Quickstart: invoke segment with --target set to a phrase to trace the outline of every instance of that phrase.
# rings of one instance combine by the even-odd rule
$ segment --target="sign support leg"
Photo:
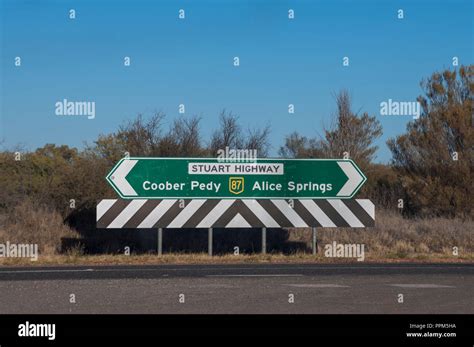
[[[208,255],[211,256],[213,255],[213,228],[208,228]]]
[[[262,228],[262,254],[266,254],[266,228],[264,228],[266,227]]]
[[[312,230],[312,254],[315,255],[317,254],[317,232],[316,227],[313,227]]]
[[[158,248],[157,251],[159,256],[163,255],[162,254],[162,230],[163,230],[162,228],[158,228],[158,246],[157,244]]]

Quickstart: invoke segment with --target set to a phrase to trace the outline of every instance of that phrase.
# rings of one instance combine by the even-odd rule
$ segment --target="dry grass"
[[[63,223],[63,219],[59,213],[43,206],[37,206],[29,200],[25,200],[14,208],[12,212],[2,218],[0,225],[0,243],[5,243],[8,241],[11,243],[38,244],[39,250],[42,255],[51,255],[60,253],[61,243],[61,238],[66,237],[73,238],[78,236],[76,233]]]
[[[405,219],[395,212],[381,210],[376,212],[376,227],[364,229],[338,228],[318,228],[318,242],[321,248],[335,241],[339,243],[355,243],[364,244],[366,255],[375,258],[416,258],[423,255],[427,257],[453,257],[453,247],[458,247],[459,256],[472,258],[474,251],[474,221],[468,220],[440,218],[422,219]],[[292,229],[290,240],[305,242],[309,244],[311,235],[309,231],[304,229]]]
[[[362,229],[338,228],[318,228],[318,255],[314,256],[300,251],[290,255],[278,253],[265,255],[257,254],[243,254],[236,256],[229,254],[210,257],[202,253],[172,253],[158,257],[154,254],[130,255],[131,256],[110,254],[96,255],[84,255],[81,248],[72,249],[63,254],[59,254],[62,237],[78,237],[75,232],[63,224],[62,218],[58,213],[25,201],[9,215],[0,220],[0,243],[39,243],[40,254],[38,262],[33,262],[29,259],[13,258],[0,258],[0,265],[49,265],[72,264],[96,265],[119,264],[196,264],[219,263],[312,263],[357,262],[357,259],[331,258],[324,257],[324,246],[333,242],[348,244],[364,244],[366,262],[393,262],[408,261],[431,262],[474,262],[474,220],[464,221],[457,219],[436,218],[421,220],[408,220],[395,213],[384,211],[377,211],[377,227]],[[309,246],[311,241],[311,229],[291,229],[289,241],[305,243]],[[457,256],[453,254],[453,247],[458,247],[459,252]]]
[[[197,254],[189,254],[173,253],[160,256],[155,254],[139,255],[86,255],[77,254],[59,255],[48,255],[40,256],[38,261],[34,262],[24,258],[0,258],[0,265],[5,266],[79,265],[146,265],[169,264],[179,265],[190,264],[236,264],[259,263],[263,264],[268,263],[302,263],[373,263],[377,262],[392,263],[414,262],[423,263],[470,263],[474,262],[474,255],[456,257],[430,254],[419,254],[415,257],[402,259],[398,257],[389,258],[385,257],[380,258],[367,255],[364,262],[359,262],[353,258],[328,258],[320,253],[315,256],[306,253],[298,253],[290,255],[276,254],[270,254],[264,255],[260,254],[242,255],[235,256],[230,254],[210,257],[206,254],[201,253]]]

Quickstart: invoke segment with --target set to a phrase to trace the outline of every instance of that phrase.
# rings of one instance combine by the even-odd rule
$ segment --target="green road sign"
[[[237,199],[255,198],[284,199],[351,198],[365,182],[366,178],[352,160],[336,159],[258,159],[254,162],[231,162],[224,159],[196,158],[137,158],[121,159],[107,176],[107,180],[122,198],[134,199],[138,198],[157,199],[177,198],[190,199],[200,198]]]

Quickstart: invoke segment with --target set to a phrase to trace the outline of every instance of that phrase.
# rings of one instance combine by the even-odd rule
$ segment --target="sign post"
[[[366,178],[352,160],[338,159],[259,159],[255,162],[248,163],[240,162],[225,162],[218,159],[198,158],[124,158],[113,168],[106,178],[109,183],[123,199],[145,198],[150,199],[254,199],[328,199],[332,198],[343,199],[351,198],[365,182]]]
[[[211,256],[213,255],[213,228],[208,228],[208,255]]]
[[[157,244],[158,248],[157,252],[161,257],[162,253],[162,230],[163,230],[162,228],[158,228],[158,246]]]
[[[317,232],[316,227],[312,227],[312,254],[315,255],[316,255],[317,251]]]
[[[266,228],[264,228],[266,227],[262,228],[262,254],[266,254]]]

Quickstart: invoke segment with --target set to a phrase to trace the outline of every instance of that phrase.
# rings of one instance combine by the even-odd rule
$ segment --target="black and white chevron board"
[[[170,199],[103,199],[97,206],[97,227],[110,229],[117,228],[268,228],[291,227],[351,227],[356,228],[373,227],[375,223],[375,206],[369,199],[296,199],[292,200],[276,199],[192,199],[188,200]]]

